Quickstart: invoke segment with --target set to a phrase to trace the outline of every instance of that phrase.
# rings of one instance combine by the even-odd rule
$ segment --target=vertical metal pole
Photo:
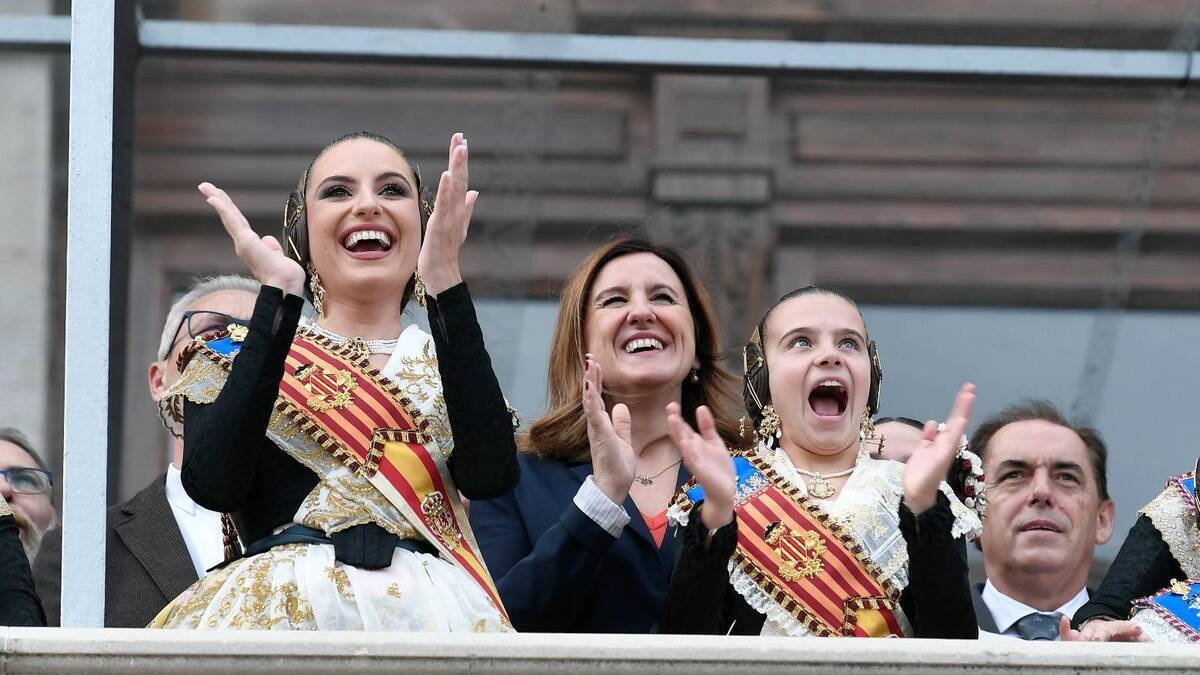
[[[121,101],[117,93],[123,88],[128,99],[132,88],[120,86],[123,78],[132,78],[132,70],[121,71],[122,42],[131,39],[119,18],[132,12],[125,0],[90,0],[72,3],[68,167],[66,306],[64,401],[62,626],[67,627],[96,627],[103,626],[105,589],[105,522],[108,452],[111,443],[110,410],[121,411],[120,400],[110,400],[110,373],[122,365],[118,350],[110,348],[114,336],[120,336],[125,325],[112,323],[114,314],[123,321],[125,296],[113,297],[113,253],[119,261],[128,241],[128,139],[114,136],[126,132],[131,100]],[[135,47],[125,44],[125,54]]]

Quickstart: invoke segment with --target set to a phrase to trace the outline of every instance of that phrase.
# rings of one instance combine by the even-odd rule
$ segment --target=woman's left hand
[[[938,425],[932,420],[925,423],[922,441],[906,463],[903,475],[904,502],[913,514],[918,514],[935,505],[939,485],[944,480],[954,459],[968,424],[975,397],[975,385],[967,383],[963,385],[958,393],[943,430],[938,431]]]
[[[427,293],[434,296],[462,282],[459,266],[459,252],[466,237],[478,192],[468,189],[468,153],[467,142],[462,133],[454,133],[450,143],[448,168],[440,177],[433,211],[429,218],[417,263],[417,273],[424,284]]]

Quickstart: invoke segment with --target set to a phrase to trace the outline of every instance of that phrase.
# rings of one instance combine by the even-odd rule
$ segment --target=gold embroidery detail
[[[1176,484],[1176,479],[1184,479],[1191,474],[1185,474],[1170,479],[1164,490],[1139,511],[1147,516],[1158,531],[1173,557],[1178,561],[1185,576],[1189,578],[1200,578],[1200,530],[1197,526],[1194,508]]]
[[[4,497],[0,494],[0,517],[10,516],[14,515],[12,511]]]
[[[400,355],[400,366],[393,378],[404,394],[413,399],[428,400],[430,391],[441,391],[441,384],[436,355],[433,350],[431,341],[424,344],[420,353],[411,355],[404,354]]]
[[[487,623],[485,619],[480,619],[475,623],[474,628],[475,633],[482,633],[487,631]]]
[[[402,596],[400,589],[397,583],[392,583],[387,586],[386,591],[388,595],[397,598],[401,598]]]
[[[312,364],[305,364],[296,369],[295,378],[302,383],[310,396],[305,402],[308,407],[318,412],[326,412],[330,410],[349,407],[353,402],[353,391],[358,385],[352,373],[347,370],[331,370]]]
[[[355,599],[355,595],[351,589],[351,583],[346,571],[336,564],[325,569],[326,575],[329,580],[335,584],[338,593],[346,599],[351,601]]]
[[[824,564],[820,557],[827,552],[827,545],[819,533],[812,530],[800,532],[786,528],[778,523],[773,523],[769,528],[765,542],[774,548],[775,554],[783,561],[778,568],[779,575],[787,581],[793,582],[803,578],[810,578],[823,572]]]
[[[278,547],[263,554],[236,562],[221,570],[204,576],[183,593],[152,622],[151,627],[169,628],[182,627],[199,628],[202,620],[208,628],[226,627],[237,629],[270,629],[281,624],[293,629],[311,629],[315,620],[313,610],[294,582],[271,584],[270,577],[273,566],[293,558],[307,544],[292,544]]]
[[[248,327],[244,325],[235,323],[233,324],[229,324],[227,328],[230,339],[234,342],[240,343],[245,341],[248,335]]]
[[[455,526],[452,513],[445,497],[440,491],[433,491],[423,498],[420,505],[422,513],[426,516],[430,528],[433,532],[449,550],[453,551],[458,548],[461,535]]]
[[[1177,595],[1183,596],[1185,598],[1191,594],[1190,585],[1183,581],[1171,578],[1170,583],[1171,592]]]

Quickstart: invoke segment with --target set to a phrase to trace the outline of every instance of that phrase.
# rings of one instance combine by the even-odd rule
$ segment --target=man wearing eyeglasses
[[[24,434],[14,428],[0,428],[0,492],[11,509],[20,532],[20,539],[27,556],[32,563],[45,533],[56,524],[57,518],[52,501],[52,483],[51,474]]]
[[[183,489],[180,478],[184,442],[179,438],[170,438],[171,457],[167,471],[131,499],[108,510],[105,627],[145,627],[165,605],[199,578],[205,571],[224,561],[220,515],[195,504]],[[173,304],[165,322],[156,360],[148,366],[148,383],[151,397],[156,403],[181,374],[184,349],[197,338],[206,338],[235,324],[247,327],[259,289],[258,281],[229,274],[199,282]],[[34,576],[49,625],[54,626],[60,622],[60,597],[61,530],[53,530],[46,537],[34,565]]]
[[[50,474],[23,434],[12,428],[0,428],[0,626],[44,626],[45,618],[41,604],[36,594],[30,571],[30,555],[42,533],[52,524],[55,516],[50,500],[51,485]]]

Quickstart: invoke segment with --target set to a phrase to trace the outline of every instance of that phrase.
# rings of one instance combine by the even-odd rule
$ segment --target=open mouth
[[[366,253],[386,253],[392,248],[392,239],[387,233],[380,230],[356,230],[345,236],[341,243],[344,248],[351,253],[361,254]]]
[[[826,380],[816,385],[810,393],[808,398],[810,407],[815,414],[821,417],[839,417],[845,413],[848,403],[848,390],[844,384],[835,380]]]
[[[629,340],[624,346],[625,353],[630,354],[635,354],[660,351],[665,348],[663,344],[658,338],[650,337],[642,337]]]

